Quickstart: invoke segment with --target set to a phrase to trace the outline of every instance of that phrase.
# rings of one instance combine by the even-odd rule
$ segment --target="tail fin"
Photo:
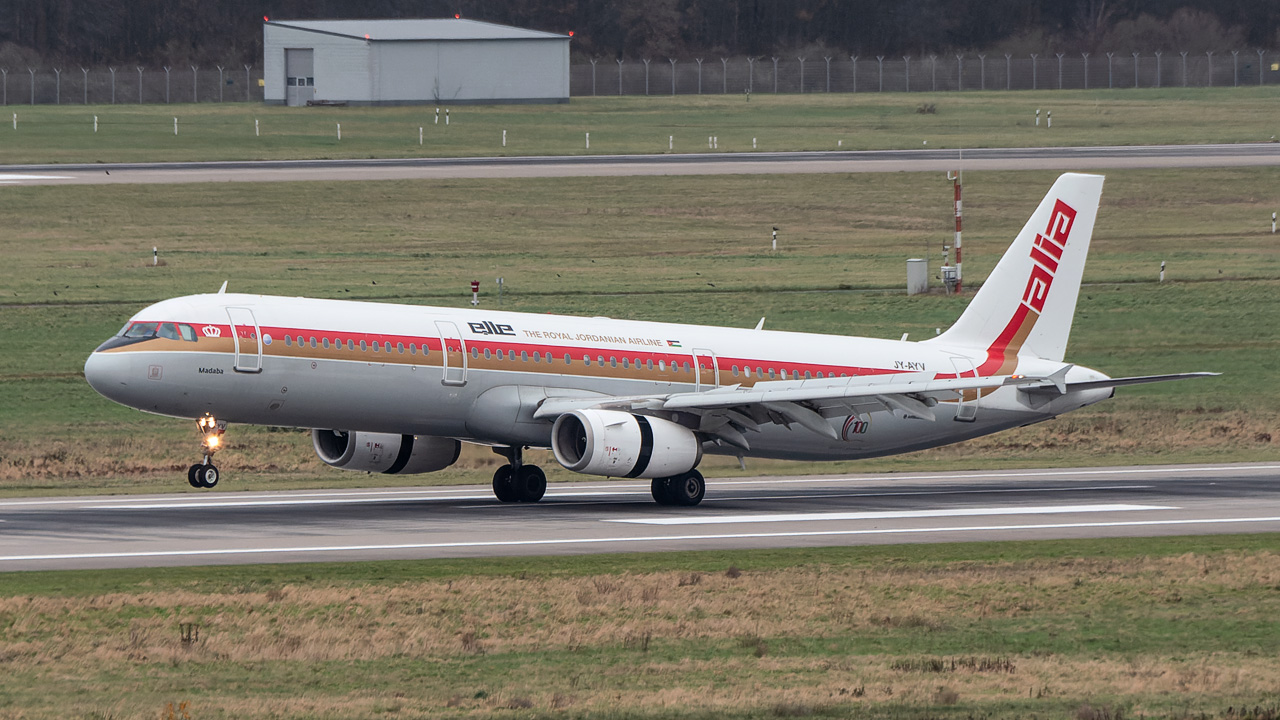
[[[1104,176],[1069,173],[1059,177],[957,322],[946,332],[927,341],[986,353],[977,373],[982,376],[1013,373],[1019,356],[1061,361],[1065,353],[1104,180]]]

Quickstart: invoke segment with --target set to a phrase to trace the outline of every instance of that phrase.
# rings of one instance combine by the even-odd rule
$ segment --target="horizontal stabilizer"
[[[1112,378],[1104,380],[1079,382],[1062,384],[1049,382],[1044,384],[1023,386],[1018,389],[1027,393],[1041,395],[1059,395],[1074,391],[1080,391],[1169,381],[1203,377],[1218,376],[1222,373],[1206,372],[1186,373],[1130,377],[1122,378]]]

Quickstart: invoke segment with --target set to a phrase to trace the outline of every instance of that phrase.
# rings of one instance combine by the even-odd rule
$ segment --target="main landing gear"
[[[211,489],[219,483],[220,473],[217,467],[212,464],[212,457],[221,446],[221,438],[226,428],[226,423],[218,421],[211,415],[207,414],[197,420],[197,427],[201,435],[201,448],[204,454],[203,462],[191,465],[188,471],[188,482],[193,488],[202,489]]]
[[[522,446],[494,448],[494,452],[507,458],[511,463],[501,466],[495,473],[493,479],[493,490],[496,498],[502,502],[522,502],[531,503],[540,501],[545,493],[547,483],[545,474],[538,466],[522,464]]]
[[[654,499],[659,505],[674,506],[695,506],[701,502],[705,494],[706,485],[703,476],[696,470],[691,470],[681,475],[664,478],[654,478],[651,483],[651,493]]]

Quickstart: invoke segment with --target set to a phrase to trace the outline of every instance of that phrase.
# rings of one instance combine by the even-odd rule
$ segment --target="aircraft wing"
[[[898,411],[904,415],[930,421],[935,419],[932,409],[941,399],[956,399],[965,391],[1060,382],[1056,377],[1002,376],[936,379],[929,373],[920,373],[788,381],[760,382],[749,388],[734,385],[698,392],[684,392],[665,395],[621,396],[590,398],[551,398],[544,401],[534,413],[534,418],[551,419],[575,410],[608,409],[656,413],[675,413],[697,416],[699,431],[745,450],[750,448],[743,432],[756,431],[764,423],[797,424],[823,436],[838,439],[827,418],[877,410]]]
[[[1104,380],[1069,383],[1058,385],[1047,382],[1043,383],[1029,384],[1019,388],[1023,392],[1036,395],[1060,395],[1070,391],[1087,390],[1187,379],[1201,377],[1218,376],[1222,373],[1210,372],[1185,373],[1129,377],[1121,378],[1109,378]]]

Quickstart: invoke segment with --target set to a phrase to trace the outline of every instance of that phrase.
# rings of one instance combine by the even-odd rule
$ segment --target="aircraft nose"
[[[108,353],[95,351],[87,358],[84,368],[84,374],[87,381],[93,389],[103,396],[116,401],[121,396],[128,386],[128,377],[129,360],[126,356],[116,353]]]

